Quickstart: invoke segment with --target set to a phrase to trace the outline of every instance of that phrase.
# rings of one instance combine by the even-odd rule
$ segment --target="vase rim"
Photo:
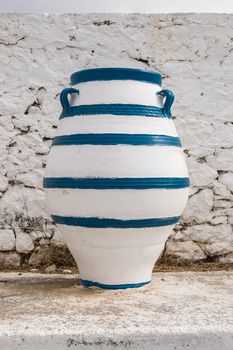
[[[75,85],[80,83],[94,81],[100,81],[121,80],[132,80],[154,84],[160,85],[161,87],[162,81],[162,75],[157,71],[153,71],[139,68],[119,67],[108,67],[104,68],[92,68],[78,71],[73,73],[70,78],[71,80],[71,85]]]

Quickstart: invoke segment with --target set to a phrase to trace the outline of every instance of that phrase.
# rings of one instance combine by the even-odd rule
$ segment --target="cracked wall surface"
[[[164,256],[194,261],[199,260],[226,262],[233,262],[233,94],[233,15],[196,14],[160,15],[126,15],[92,14],[28,15],[0,14],[0,20],[0,158],[0,266],[15,267],[26,264],[36,267],[51,263],[46,258],[49,247],[63,245],[63,239],[51,221],[45,205],[42,181],[47,155],[56,130],[60,111],[59,94],[62,89],[69,84],[69,75],[76,70],[92,67],[115,66],[137,67],[158,70],[163,73],[163,85],[175,92],[176,99],[173,109],[175,123],[186,153],[192,184],[189,202],[182,220],[176,227],[166,245]]]

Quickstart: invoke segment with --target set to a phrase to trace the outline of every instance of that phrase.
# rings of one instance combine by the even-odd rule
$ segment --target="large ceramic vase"
[[[150,282],[153,265],[164,249],[164,245],[174,226],[179,220],[187,201],[189,189],[189,179],[181,144],[172,120],[170,109],[174,99],[173,93],[161,87],[161,75],[157,72],[131,68],[98,68],[75,72],[71,77],[71,87],[64,89],[60,96],[62,111],[56,136],[53,141],[47,164],[44,185],[48,207],[78,265],[82,285],[88,287],[92,286],[109,289],[117,289],[143,286]]]

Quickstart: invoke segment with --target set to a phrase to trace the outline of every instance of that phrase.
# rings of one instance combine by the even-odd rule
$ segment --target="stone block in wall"
[[[217,171],[209,166],[205,163],[198,162],[195,158],[190,157],[187,159],[187,163],[189,171],[191,178],[191,186],[201,187],[205,187],[212,183],[218,176],[218,175]]]
[[[202,250],[205,255],[211,257],[229,253],[233,251],[233,242],[232,227],[229,223],[224,224],[222,223],[214,226],[207,224],[193,225],[185,229],[181,232],[176,233],[174,237],[174,241],[178,244],[181,242],[185,242],[187,243],[192,242],[196,242]]]
[[[29,234],[33,241],[38,241],[44,238],[45,239],[50,239],[52,237],[52,233],[46,226],[46,230],[45,231],[39,230],[31,231]]]
[[[216,154],[209,156],[206,157],[207,162],[210,166],[219,171],[228,171],[233,172],[232,152],[232,149],[221,149],[216,151]]]
[[[233,262],[233,252],[230,252],[230,253],[220,256],[216,257],[215,261],[221,263],[228,264],[226,263],[232,264]]]
[[[233,172],[231,173],[225,173],[220,175],[219,177],[219,181],[223,184],[232,192],[233,192]]]
[[[5,193],[0,202],[0,210],[11,210],[14,215],[18,215],[22,214],[27,217],[33,217],[38,218],[40,217],[49,219],[49,215],[46,210],[45,200],[44,193],[42,189],[29,188],[22,185],[14,185],[9,188]]]
[[[41,246],[39,248],[39,246],[33,251],[29,259],[29,263],[28,261],[29,266],[31,266],[37,268],[45,265],[49,265],[50,264],[49,257],[50,256],[49,254],[48,247],[44,245]]]
[[[213,198],[214,200],[213,192],[212,190],[207,188],[207,189],[200,190],[200,191],[192,195],[189,199],[188,204],[185,210],[183,215],[183,219],[184,223],[190,224],[193,223],[203,223],[208,222],[211,218],[211,213],[210,213],[213,207]]]
[[[172,240],[168,240],[166,247],[165,256],[171,258],[169,257],[175,258],[180,260],[195,261],[203,260],[207,258],[207,256],[204,252],[197,244],[192,241],[182,242],[183,241],[178,241],[176,242]]]
[[[215,195],[219,197],[217,198],[226,199],[232,199],[233,197],[231,193],[227,187],[218,179],[218,181],[216,180],[212,182],[212,187],[214,194]]]
[[[13,251],[15,252],[0,252],[0,269],[16,269],[20,267],[21,260],[20,256],[17,252]]]
[[[11,229],[4,229],[0,230],[0,251],[9,251],[14,250],[16,242],[14,231]]]
[[[19,253],[27,254],[34,250],[34,244],[32,239],[30,235],[29,234],[22,231],[17,227],[18,228],[14,228],[16,235],[16,251]]]
[[[53,244],[55,246],[64,246],[65,244],[63,236],[61,232],[57,229],[58,230],[55,230],[54,234],[51,240],[50,239],[51,244]]]

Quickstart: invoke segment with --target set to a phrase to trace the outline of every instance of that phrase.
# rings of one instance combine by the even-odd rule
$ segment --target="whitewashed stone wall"
[[[113,66],[138,67],[162,71],[164,77],[164,86],[174,91],[176,96],[173,112],[177,128],[183,142],[188,162],[192,183],[192,190],[188,206],[180,223],[167,243],[165,255],[190,260],[206,259],[210,261],[233,262],[233,60],[233,15],[214,15],[210,14],[194,15],[82,15],[78,14],[64,15],[2,15],[0,17],[0,210],[0,261],[2,265],[17,267],[23,262],[36,266],[43,262],[43,247],[63,244],[62,238],[50,220],[46,209],[42,184],[43,173],[49,148],[56,129],[60,111],[59,96],[61,89],[69,84],[69,76],[73,71],[90,67]]]

